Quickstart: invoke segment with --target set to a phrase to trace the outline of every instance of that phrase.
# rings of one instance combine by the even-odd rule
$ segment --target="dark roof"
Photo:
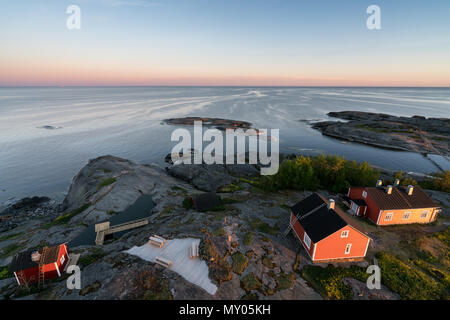
[[[350,199],[350,201],[354,202],[356,204],[360,207],[365,206],[367,206],[367,203],[362,199]]]
[[[425,192],[421,187],[416,185],[411,196],[406,193],[407,187],[403,186],[395,187],[392,188],[392,192],[389,196],[385,191],[385,187],[366,187],[365,189],[381,210],[398,209],[413,209],[439,207]]]
[[[204,193],[195,195],[192,197],[193,203],[195,210],[201,211],[205,211],[221,205],[221,201],[217,194],[213,192],[207,192],[209,193]]]
[[[299,202],[292,207],[292,211],[298,218],[298,220],[312,241],[316,243],[332,234],[346,226],[347,222],[333,209],[328,209],[327,204],[318,194],[315,193]]]
[[[32,253],[37,251],[42,254],[43,248],[35,249],[37,248],[33,248],[17,253],[13,258],[9,268],[10,272],[15,272],[32,268],[38,267],[39,263],[32,261],[31,257]],[[57,262],[59,253],[60,246],[58,244],[57,246],[47,247],[46,252],[43,263],[46,264]]]

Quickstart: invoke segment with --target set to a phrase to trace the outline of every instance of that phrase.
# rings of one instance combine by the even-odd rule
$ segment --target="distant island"
[[[399,117],[386,114],[355,111],[343,111],[339,112],[329,112],[327,115],[331,117],[347,120],[349,122],[337,121],[329,121],[317,122],[312,124],[313,128],[321,131],[324,135],[339,139],[367,144],[378,147],[398,150],[416,152],[424,154],[439,154],[447,158],[450,156],[450,119],[444,118],[426,118],[421,116],[405,117]]]

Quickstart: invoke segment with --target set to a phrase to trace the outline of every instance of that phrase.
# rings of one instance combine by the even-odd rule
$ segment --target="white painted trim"
[[[311,259],[313,259],[310,254],[308,250],[303,242],[300,238],[295,229],[293,229],[294,233],[297,237],[300,242],[304,248],[305,250],[308,254]]]
[[[303,240],[305,244],[308,248],[309,251],[311,246],[312,241],[310,237],[309,238],[309,234],[308,236],[305,230],[304,233]],[[308,246],[307,241],[305,241],[306,237],[309,241],[309,245]]]
[[[349,198],[350,195],[351,187],[349,187],[347,195]]]
[[[59,268],[57,264],[57,262],[53,263],[55,264],[56,270],[58,274],[58,277],[61,277],[61,272],[60,274]]]
[[[379,214],[378,215],[376,224],[379,225],[380,218],[382,214],[382,210],[379,210]]]
[[[325,259],[327,258],[323,259],[318,259],[314,260],[314,262],[321,261],[329,261],[343,259],[354,259],[363,258],[366,256],[359,256],[355,257],[351,256],[346,256],[344,257],[333,258]]]
[[[369,244],[371,239],[369,237],[367,243],[366,248],[364,254],[364,258],[366,255],[368,250]]]
[[[344,253],[345,254],[347,255],[350,254],[352,245],[352,243],[348,243],[347,245],[346,243],[346,247]],[[349,248],[348,253],[347,250],[348,246]]]
[[[15,271],[14,274],[14,275],[19,286],[21,285],[16,273]]]
[[[311,258],[312,260],[313,262],[314,260],[314,259],[316,251],[316,244],[314,244],[313,254]]]

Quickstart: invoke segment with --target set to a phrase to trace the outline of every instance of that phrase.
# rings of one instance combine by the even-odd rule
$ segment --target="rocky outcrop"
[[[194,125],[194,121],[201,121],[203,126],[208,127],[213,127],[220,130],[233,129],[248,129],[252,128],[252,124],[249,122],[237,120],[224,119],[220,118],[196,117],[186,117],[182,118],[176,118],[166,119],[162,121],[165,123],[171,125]]]
[[[329,116],[346,120],[349,122],[335,121],[313,122],[312,127],[321,131],[324,135],[353,142],[357,142],[379,147],[405,151],[409,151],[423,153],[442,154],[444,156],[450,156],[450,119],[440,118],[427,118],[419,116],[407,117],[400,117],[384,114],[353,111],[344,111],[340,112],[332,112],[328,113]]]

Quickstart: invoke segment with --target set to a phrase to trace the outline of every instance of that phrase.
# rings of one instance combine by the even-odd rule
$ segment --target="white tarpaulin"
[[[209,272],[209,269],[205,261],[198,258],[194,259],[189,259],[189,250],[192,243],[200,244],[200,239],[186,238],[184,239],[179,239],[167,240],[162,248],[150,245],[148,243],[140,247],[135,246],[125,252],[129,254],[135,255],[146,261],[155,262],[155,257],[162,257],[172,261],[172,265],[168,269],[178,273],[186,280],[204,289],[213,296],[217,289],[216,285],[212,283],[208,276]]]

